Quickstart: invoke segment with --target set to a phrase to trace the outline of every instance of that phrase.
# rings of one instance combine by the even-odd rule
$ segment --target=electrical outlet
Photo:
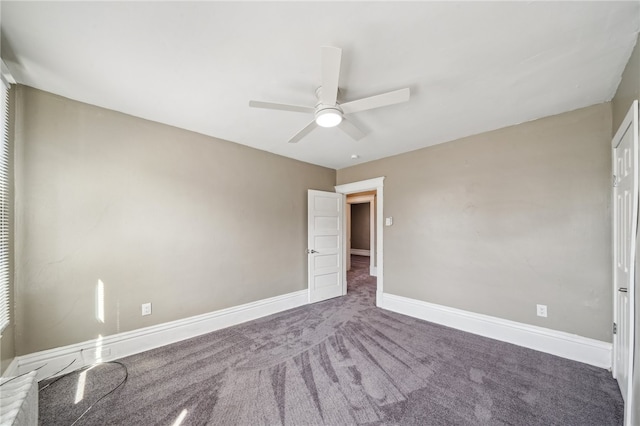
[[[141,305],[142,316],[151,315],[152,311],[152,307],[151,303],[145,303]]]
[[[547,317],[547,305],[545,305],[537,304],[537,315],[541,317]]]

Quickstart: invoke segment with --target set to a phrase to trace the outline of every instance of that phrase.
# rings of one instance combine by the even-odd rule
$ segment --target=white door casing
[[[346,294],[346,286],[342,280],[344,265],[344,248],[342,239],[344,218],[344,198],[343,194],[312,190],[308,190],[308,280],[309,304]]]
[[[617,330],[613,337],[613,374],[618,382],[625,404],[625,424],[629,424],[632,394],[631,379],[633,375],[634,333],[635,260],[638,211],[638,104],[636,100],[612,140],[613,182],[613,278],[614,320]]]
[[[376,196],[373,196],[370,202],[370,269],[369,273],[373,276],[377,276],[376,261],[376,246],[377,248],[376,239]]]
[[[346,263],[346,271],[351,271],[351,257],[350,253],[351,243],[351,206],[347,203],[346,207],[345,205],[346,230],[345,253],[346,253],[345,257]]]

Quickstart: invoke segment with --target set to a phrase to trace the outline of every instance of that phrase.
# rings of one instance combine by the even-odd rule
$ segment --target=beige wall
[[[217,139],[76,102],[23,86],[18,88],[18,113],[16,149],[16,350],[19,355],[200,314],[306,288],[306,189],[332,190],[337,172]],[[99,279],[105,285],[105,324],[96,319],[96,288]],[[141,317],[141,303],[153,303],[153,315]]]
[[[234,144],[75,102],[22,86],[17,92],[20,117],[16,157],[17,173],[17,326],[6,330],[0,342],[0,370],[4,370],[13,356],[160,323],[305,288],[306,188],[332,190],[335,172]],[[394,216],[394,226],[385,228],[385,292],[571,332],[608,341],[611,313],[609,287],[609,146],[612,123],[614,132],[633,99],[640,97],[640,52],[636,45],[613,102],[492,132],[338,171],[338,184],[385,175],[385,216]],[[95,319],[95,286],[99,278],[106,284],[105,325]],[[549,304],[549,319],[535,316],[535,303]],[[140,303],[153,302],[153,316],[140,317]],[[271,251],[255,250],[272,244]],[[253,208],[256,202],[264,208],[259,212]]]
[[[640,99],[640,45],[637,41],[634,49],[623,73],[622,78],[612,102],[612,109],[613,135],[615,133],[622,122],[634,100]]]
[[[611,104],[594,106],[340,170],[337,175],[338,185],[384,175],[384,215],[394,217],[393,227],[384,227],[384,292],[567,332],[611,342],[612,301],[611,297],[610,168]],[[536,317],[536,304],[548,304],[548,319]]]
[[[354,249],[370,250],[370,203],[360,203],[358,204],[351,204],[351,248]]]

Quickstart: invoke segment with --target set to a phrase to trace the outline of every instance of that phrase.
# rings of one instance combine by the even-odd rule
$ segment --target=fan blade
[[[359,140],[365,136],[365,133],[352,122],[345,117],[344,116],[342,121],[338,127],[353,139],[355,140]]]
[[[296,143],[306,136],[307,135],[318,126],[314,120],[311,122],[301,130],[292,137],[290,138],[288,142],[291,143]]]
[[[322,46],[322,81],[320,97],[320,102],[325,105],[335,106],[337,99],[338,87],[340,71],[341,57],[342,50],[339,48],[327,46]]]
[[[353,101],[340,105],[340,107],[345,114],[363,111],[404,102],[408,101],[410,97],[410,89],[407,88],[402,89]]]
[[[255,101],[251,100],[249,103],[249,107],[259,108],[288,111],[308,113],[314,113],[316,108],[302,106],[283,104],[269,102]]]

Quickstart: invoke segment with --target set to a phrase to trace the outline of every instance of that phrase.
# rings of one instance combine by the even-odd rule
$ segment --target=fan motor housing
[[[319,105],[316,110],[315,116],[315,120],[318,125],[322,127],[334,127],[338,125],[342,120],[342,111],[338,106],[332,107],[325,106],[323,105]]]

